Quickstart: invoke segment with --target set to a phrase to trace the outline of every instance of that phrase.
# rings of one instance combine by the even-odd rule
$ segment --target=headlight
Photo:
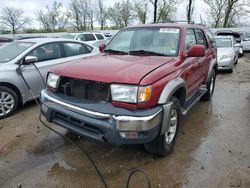
[[[53,73],[49,73],[47,80],[47,84],[49,87],[56,88],[58,87],[60,76]]]
[[[122,85],[113,84],[112,86],[111,84],[111,90],[112,100],[115,101],[132,103],[143,102],[145,102],[149,100],[151,96],[152,90],[151,86],[139,87],[138,86]]]
[[[220,59],[220,60],[227,59],[233,59],[234,55],[232,54],[225,54],[227,55],[222,55]]]

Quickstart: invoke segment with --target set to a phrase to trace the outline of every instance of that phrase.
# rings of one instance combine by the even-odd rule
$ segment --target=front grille
[[[105,83],[90,81],[83,80],[65,77],[61,77],[59,85],[58,92],[63,94],[69,96],[79,99],[86,99],[94,101],[101,101],[110,102],[111,99],[110,94],[110,88],[109,84]]]
[[[68,116],[58,112],[55,112],[54,115],[54,121],[59,122],[57,121],[62,122],[63,122],[72,126],[73,127],[78,127],[83,129],[88,132],[96,135],[100,135],[100,134],[104,133],[102,130],[95,126],[90,125],[72,117]]]

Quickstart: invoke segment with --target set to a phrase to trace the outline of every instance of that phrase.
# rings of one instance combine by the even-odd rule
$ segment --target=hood
[[[141,79],[152,71],[165,64],[169,62],[173,59],[172,57],[154,56],[142,56],[120,55],[110,55],[102,54],[97,56],[86,58],[79,59],[74,61],[57,66],[52,69],[53,72],[61,76],[77,78],[85,80],[89,80],[108,83],[140,84]]]
[[[235,52],[234,53],[234,48],[230,47],[232,48],[217,48],[217,52],[218,56],[219,56],[227,54],[232,54],[230,53],[234,54]]]

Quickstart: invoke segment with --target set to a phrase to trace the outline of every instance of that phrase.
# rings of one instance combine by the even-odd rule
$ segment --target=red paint
[[[188,57],[185,53],[184,49],[185,33],[188,28],[198,28],[205,31],[204,26],[184,24],[149,24],[147,25],[140,25],[134,27],[171,27],[180,28],[181,33],[180,37],[179,52],[177,57],[145,56],[141,55],[139,56],[111,54],[101,54],[98,56],[81,59],[55,67],[52,71],[61,76],[72,77],[81,79],[107,83],[114,83],[138,85],[144,86],[148,85],[152,85],[152,96],[150,100],[144,103],[134,104],[113,101],[112,105],[129,109],[144,108],[150,108],[156,106],[161,93],[166,84],[170,81],[178,77],[183,78],[187,86],[187,96],[191,95],[193,91],[197,89],[200,85],[206,81],[211,60],[216,58],[216,48],[211,46],[211,42],[207,36],[206,37],[208,41],[208,49],[200,45],[194,45],[187,54],[193,57]],[[103,52],[104,45],[99,48]]]

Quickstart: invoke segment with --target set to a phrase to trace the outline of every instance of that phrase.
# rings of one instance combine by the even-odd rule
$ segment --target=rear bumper
[[[43,90],[40,97],[41,105],[41,113],[45,116],[47,121],[56,124],[80,135],[88,138],[116,145],[148,143],[154,139],[160,133],[162,121],[163,108],[160,106],[152,109],[140,110],[130,110],[114,107],[108,103],[99,103],[74,99],[74,101],[68,97],[58,94],[56,94]]]

